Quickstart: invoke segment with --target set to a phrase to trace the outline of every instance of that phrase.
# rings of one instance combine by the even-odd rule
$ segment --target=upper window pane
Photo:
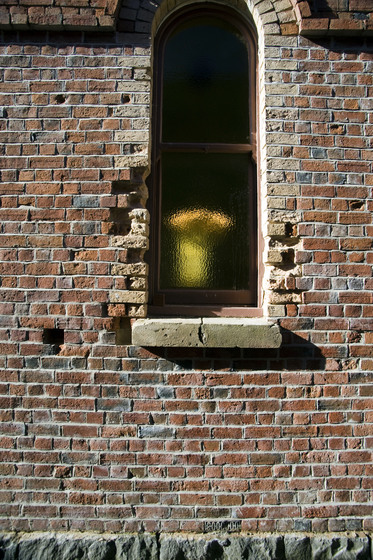
[[[243,38],[233,26],[216,16],[193,18],[178,26],[166,41],[164,54],[163,77],[162,126],[162,142],[171,142],[247,143],[249,139],[249,76],[247,47]]]

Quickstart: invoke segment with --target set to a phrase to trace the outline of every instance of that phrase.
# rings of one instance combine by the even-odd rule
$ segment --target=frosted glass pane
[[[160,289],[187,288],[221,290],[247,289],[249,276],[250,228],[248,223],[250,190],[249,179],[250,162],[248,154],[164,153],[162,157],[162,200]]]
[[[211,142],[244,143],[248,142],[249,121],[248,104],[249,95],[248,88],[248,56],[246,44],[233,28],[219,19],[210,17],[193,20],[186,25],[180,27],[166,42],[164,57],[162,127],[162,141],[167,142]]]

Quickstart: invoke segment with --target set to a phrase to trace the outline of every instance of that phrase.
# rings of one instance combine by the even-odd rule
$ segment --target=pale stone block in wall
[[[121,106],[114,109],[113,114],[114,117],[124,117],[128,118],[135,117],[141,117],[148,116],[149,109],[145,106],[141,105],[133,105],[127,104]]]
[[[282,146],[269,145],[268,147],[267,145],[267,156],[270,157],[281,157],[282,155]],[[267,173],[267,178],[269,174],[270,173]],[[280,173],[279,176],[281,176]]]
[[[280,49],[276,47],[265,47],[264,52],[264,57],[266,61],[269,61],[269,59],[280,59],[281,57],[281,49]]]
[[[141,130],[145,129],[149,134],[149,130],[150,122],[149,118],[137,118],[131,120],[132,129],[135,130]]]
[[[268,316],[271,317],[284,317],[286,314],[286,307],[283,305],[268,305],[267,310]]]
[[[269,197],[267,201],[267,206],[268,208],[285,209],[286,207],[286,198]]]
[[[299,110],[297,109],[292,109],[288,108],[284,109],[276,108],[271,107],[266,109],[267,118],[270,119],[288,120],[297,121],[299,117]]]
[[[297,277],[302,275],[302,267],[297,265],[292,268],[290,274],[288,270],[284,270],[276,267],[279,265],[270,263],[273,266],[268,268],[270,268],[269,272],[270,273],[266,276],[271,283],[274,278],[276,281],[281,277],[285,278],[288,277]]]
[[[147,157],[137,155],[130,155],[126,156],[114,156],[115,167],[118,168],[145,167],[147,167],[149,161]]]
[[[277,108],[281,108],[285,106],[284,96],[266,95],[265,99],[265,103],[266,105],[270,105]]]
[[[149,139],[149,135],[148,131],[142,130],[127,130],[123,131],[119,131],[114,134],[114,138],[115,142],[145,142]]]
[[[148,93],[135,93],[137,94],[133,94],[133,100],[134,104],[149,105],[151,100],[150,98],[150,94]]]
[[[148,293],[143,291],[123,290],[113,291],[109,292],[109,298],[110,302],[127,303],[146,303],[148,298]]]
[[[266,257],[266,262],[274,264],[279,264],[283,262],[283,260],[281,252],[278,250],[269,250]]]
[[[135,57],[136,56],[146,56],[150,57],[151,55],[151,49],[150,47],[136,46],[134,50]]]
[[[279,237],[286,236],[287,234],[287,225],[284,223],[268,223],[267,230],[267,234],[270,236],[275,236]]]
[[[127,316],[133,318],[142,318],[147,316],[147,305],[128,305],[128,307]]]
[[[129,68],[134,67],[145,67],[150,66],[150,58],[147,56],[138,56],[134,55],[136,56],[118,56],[117,61],[118,66],[121,67]]]
[[[278,24],[270,23],[271,24],[266,24],[263,26],[265,35],[269,35],[271,34],[275,35],[280,33],[280,29]]]
[[[298,46],[299,41],[298,37],[288,36],[276,35],[278,36],[271,35],[269,35],[265,37],[265,43],[266,47],[273,46],[292,48],[294,48]]]
[[[120,247],[130,249],[128,248],[137,249],[147,249],[149,244],[148,238],[143,236],[137,235],[128,235],[126,236],[116,236],[111,238],[111,246]]]
[[[272,3],[268,0],[254,0],[254,4],[259,14],[263,14],[267,12],[273,12],[273,8]]]
[[[287,303],[301,303],[302,299],[300,294],[292,292],[290,293],[286,293],[270,292],[268,295],[268,300],[270,304],[274,304],[277,305]]]
[[[278,222],[280,221],[296,223],[299,219],[299,214],[298,216],[296,212],[280,211],[272,209],[267,211],[267,216],[268,220],[272,222]]]
[[[285,176],[284,172],[278,171],[272,171],[267,173],[267,183],[276,183],[283,182],[285,177]],[[272,148],[270,145],[268,148],[268,152],[270,152]],[[268,186],[267,190],[268,194],[270,193],[269,188]],[[278,147],[274,146],[276,150],[277,148]]]
[[[268,95],[289,95],[293,96],[298,95],[299,86],[295,84],[272,83],[270,83],[266,85],[266,91]]]
[[[149,228],[148,224],[133,221],[131,225],[131,234],[135,235],[146,236],[147,236],[149,232]]]
[[[147,285],[148,283],[146,278],[144,277],[131,277],[129,280],[129,288],[132,290],[147,290]]]
[[[270,12],[264,13],[261,19],[262,22],[266,24],[276,22],[277,24],[277,16],[275,12],[274,11]]]
[[[137,321],[133,324],[132,333],[132,343],[137,346],[182,347],[206,347],[217,348],[221,347],[230,348],[238,347],[243,348],[278,348],[281,344],[281,334],[278,325],[261,318],[181,318],[168,318],[164,319],[146,319]]]
[[[300,190],[299,186],[295,185],[286,185],[270,184],[268,187],[267,191],[268,195],[279,196],[285,196],[290,197],[299,196],[300,192]]]
[[[137,263],[133,264],[113,264],[111,267],[111,275],[129,275],[146,276],[148,272],[148,266],[144,263]]]
[[[195,347],[202,346],[199,337],[200,319],[170,319],[165,320],[159,319],[149,319],[136,321],[133,326],[132,335],[132,341],[134,345],[143,346],[168,346]]]
[[[272,348],[281,346],[281,335],[278,325],[269,323],[264,319],[237,319],[229,318],[223,319],[207,318],[203,319],[202,334],[202,339],[205,339],[205,344],[214,347],[233,347],[256,348]]]
[[[150,90],[150,83],[147,81],[142,82],[138,81],[137,82],[133,81],[119,81],[117,86],[117,90],[120,92],[130,93],[135,92],[149,92]]]
[[[136,68],[138,69],[134,69],[134,79],[137,80],[150,80],[151,78],[151,69],[149,68]]]
[[[294,13],[292,9],[287,9],[289,10],[285,10],[278,13],[278,17],[280,24],[289,23],[293,23],[294,21]]]
[[[293,170],[299,170],[300,168],[300,160],[298,160],[294,158],[282,158],[284,159],[277,158],[273,158],[268,160],[268,169]]]
[[[150,215],[148,210],[144,208],[135,208],[129,213],[129,217],[135,221],[140,222],[149,223],[150,219]]]
[[[267,133],[267,142],[270,143],[283,144],[290,145],[294,146],[299,144],[299,135],[288,133],[269,133],[271,132]]]
[[[275,120],[277,121],[267,121],[266,126],[267,132],[269,132],[282,131],[283,129],[284,124],[283,121]]]

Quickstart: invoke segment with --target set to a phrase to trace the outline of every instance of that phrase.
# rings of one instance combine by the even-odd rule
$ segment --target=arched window
[[[155,45],[153,112],[152,171],[150,185],[151,211],[150,313],[166,315],[229,315],[242,314],[242,308],[257,306],[257,205],[256,166],[256,46],[250,27],[235,13],[218,5],[211,4],[184,9],[168,19],[157,34]]]

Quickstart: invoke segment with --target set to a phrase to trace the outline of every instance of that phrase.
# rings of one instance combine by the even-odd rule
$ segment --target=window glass
[[[160,29],[155,44],[157,53],[154,74],[153,106],[154,110],[152,169],[150,184],[152,211],[150,311],[156,314],[183,314],[225,313],[224,309],[257,304],[257,236],[255,138],[255,45],[250,31],[233,10],[225,9],[218,5],[207,5],[187,8],[171,16]]]
[[[227,142],[244,143],[248,141],[249,127],[248,94],[248,57],[247,48],[243,40],[233,27],[219,18],[205,18],[193,19],[180,27],[169,37],[165,45],[163,75],[162,138],[163,142]]]
[[[249,211],[249,199],[252,195],[249,180],[250,161],[247,154],[164,153],[162,158],[161,260],[160,289],[191,288],[225,290],[248,289],[250,253],[251,249],[248,217]]]

